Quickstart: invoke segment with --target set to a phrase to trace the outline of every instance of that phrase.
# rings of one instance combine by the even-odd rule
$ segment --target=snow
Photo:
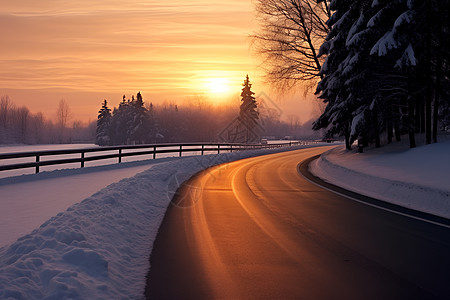
[[[328,145],[320,144],[268,150],[244,151],[217,155],[195,156],[179,158],[167,158],[121,165],[106,166],[72,170],[60,170],[31,175],[2,179],[0,186],[2,190],[15,190],[24,201],[17,204],[16,210],[27,209],[28,205],[33,206],[24,215],[9,219],[11,224],[1,224],[8,229],[25,226],[26,219],[34,214],[47,218],[49,207],[55,205],[59,201],[67,202],[68,209],[55,208],[51,213],[61,210],[39,226],[39,218],[33,221],[36,225],[33,231],[0,248],[0,299],[139,299],[143,297],[145,286],[145,277],[149,269],[149,256],[161,222],[172,197],[179,184],[197,172],[211,166],[243,158],[305,147]],[[100,188],[110,181],[115,181],[122,176],[133,176]],[[27,191],[34,183],[40,190],[35,192]],[[97,189],[101,189],[83,200],[85,194]],[[77,195],[70,202],[64,199],[73,195]],[[63,181],[70,182],[65,187]],[[94,181],[102,181],[99,185]],[[12,183],[18,179],[18,183]],[[48,196],[54,193],[54,197]]]
[[[450,137],[442,137],[440,143],[421,146],[413,149],[408,149],[406,141],[392,144],[378,149],[365,149],[365,153],[357,153],[353,151],[347,151],[344,146],[340,146],[327,152],[310,165],[310,171],[317,176],[328,182],[358,193],[389,202],[405,207],[444,217],[450,219],[450,154]]]
[[[394,28],[396,28],[396,29],[402,25],[402,24],[407,23],[411,23],[412,20],[414,16],[413,11],[409,10],[403,13],[395,20],[394,24]]]
[[[358,42],[359,40],[359,38],[355,37],[355,34],[361,26],[362,26],[365,19],[364,15],[361,11],[360,17],[354,23],[350,29],[346,40],[346,46],[349,46],[354,44]]]
[[[353,118],[351,126],[351,131],[350,136],[353,137],[357,134],[357,128],[359,125],[364,119],[364,111],[362,111]]]
[[[0,212],[0,247],[4,246],[13,242],[19,237],[30,232],[51,217],[88,197],[111,184],[119,181],[124,178],[131,177],[150,168],[155,164],[167,161],[169,159],[159,159],[141,162],[127,163],[98,167],[91,167],[80,169],[61,170],[36,174],[5,178],[0,179],[0,204],[2,208]],[[21,226],[11,226],[19,220]]]
[[[397,43],[394,37],[394,30],[393,30],[386,32],[383,37],[379,39],[373,47],[370,52],[370,55],[378,54],[378,56],[385,56],[388,52],[390,50],[397,47]]]
[[[411,44],[409,44],[407,48],[405,50],[401,58],[396,62],[395,67],[398,68],[413,66],[416,66],[417,62],[417,60],[415,56],[414,50]]]

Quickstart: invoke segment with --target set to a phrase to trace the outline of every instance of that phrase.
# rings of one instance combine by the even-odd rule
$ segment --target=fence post
[[[180,148],[179,157],[182,157],[182,145],[180,145]]]
[[[230,145],[230,153],[234,152],[233,151],[233,145]]]
[[[39,155],[36,155],[36,162],[35,173],[39,173],[39,165],[40,159]]]
[[[84,160],[85,156],[85,152],[82,151],[81,154],[81,168],[84,168],[85,163]]]
[[[119,152],[118,164],[119,163],[121,163],[122,159],[122,150],[120,147]]]
[[[153,149],[153,159],[156,159],[156,146],[154,146]]]
[[[202,148],[201,153],[202,157],[204,154],[204,146],[202,143]]]
[[[218,154],[220,154],[220,144],[218,144]]]

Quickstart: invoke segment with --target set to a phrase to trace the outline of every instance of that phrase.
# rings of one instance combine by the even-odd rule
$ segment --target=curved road
[[[450,299],[450,229],[396,214],[353,201],[312,184],[298,173],[297,166],[301,161],[325,151],[329,147],[320,147],[293,151],[251,158],[211,168],[197,175],[181,188],[167,212],[154,246],[150,260],[151,269],[148,275],[146,293],[147,299],[441,299]]]

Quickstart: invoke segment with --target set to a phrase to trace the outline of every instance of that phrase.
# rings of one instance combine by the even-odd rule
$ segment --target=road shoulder
[[[299,174],[311,182],[317,185],[333,192],[344,196],[353,200],[386,210],[399,214],[421,220],[438,225],[450,228],[450,219],[445,218],[427,213],[415,210],[401,206],[367,196],[351,191],[325,181],[309,172],[309,164],[320,157],[319,154],[301,162],[297,167]]]

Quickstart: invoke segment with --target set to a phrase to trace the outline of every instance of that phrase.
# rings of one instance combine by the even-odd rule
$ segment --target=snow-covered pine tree
[[[243,142],[248,143],[253,143],[259,141],[259,133],[257,129],[258,126],[259,114],[257,110],[257,106],[253,91],[250,90],[252,85],[249,80],[249,76],[247,75],[244,81],[243,88],[241,94],[241,101],[239,118],[245,132],[245,137]]]
[[[318,130],[327,128],[327,136],[337,135],[345,137],[346,145],[347,150],[351,148],[350,140],[351,126],[353,117],[352,114],[357,108],[351,103],[346,102],[350,99],[353,99],[351,91],[345,83],[351,75],[343,70],[346,61],[351,64],[351,54],[349,50],[346,46],[347,37],[353,25],[359,19],[359,1],[345,0],[333,0],[330,5],[330,9],[335,11],[326,24],[331,27],[331,29],[325,41],[320,48],[319,55],[328,55],[321,69],[321,75],[324,78],[319,82],[316,93],[320,93],[320,97],[327,104],[324,113],[313,123],[313,129]]]
[[[96,144],[102,146],[111,145],[112,141],[110,135],[112,115],[111,114],[111,110],[108,106],[107,104],[107,100],[105,99],[102,104],[102,106],[98,113],[99,113],[97,122],[96,135]]]
[[[378,12],[374,15],[372,25],[389,24],[381,38],[376,42],[371,52],[394,66],[394,76],[384,77],[393,79],[388,85],[389,96],[401,98],[400,105],[408,107],[403,123],[409,133],[411,147],[415,147],[415,138],[414,133],[420,132],[425,133],[427,143],[437,140],[438,120],[439,116],[438,112],[442,104],[440,98],[447,92],[442,87],[448,84],[449,77],[442,74],[449,74],[449,67],[448,58],[450,54],[448,49],[449,41],[449,0],[374,0],[374,6],[378,8]],[[390,21],[378,21],[381,17],[389,15]]]
[[[413,32],[415,13],[412,9],[412,1],[406,0],[378,0],[373,2],[374,14],[367,26],[377,28],[381,35],[372,48],[370,54],[377,57],[383,63],[384,69],[379,71],[382,75],[383,97],[390,104],[386,106],[390,110],[386,115],[388,116],[388,122],[392,121],[396,125],[396,131],[409,132],[410,146],[415,148],[415,136],[414,134],[417,123],[415,117],[420,109],[416,95],[412,90],[416,86],[417,66],[417,61],[414,48],[417,43],[417,32]]]

